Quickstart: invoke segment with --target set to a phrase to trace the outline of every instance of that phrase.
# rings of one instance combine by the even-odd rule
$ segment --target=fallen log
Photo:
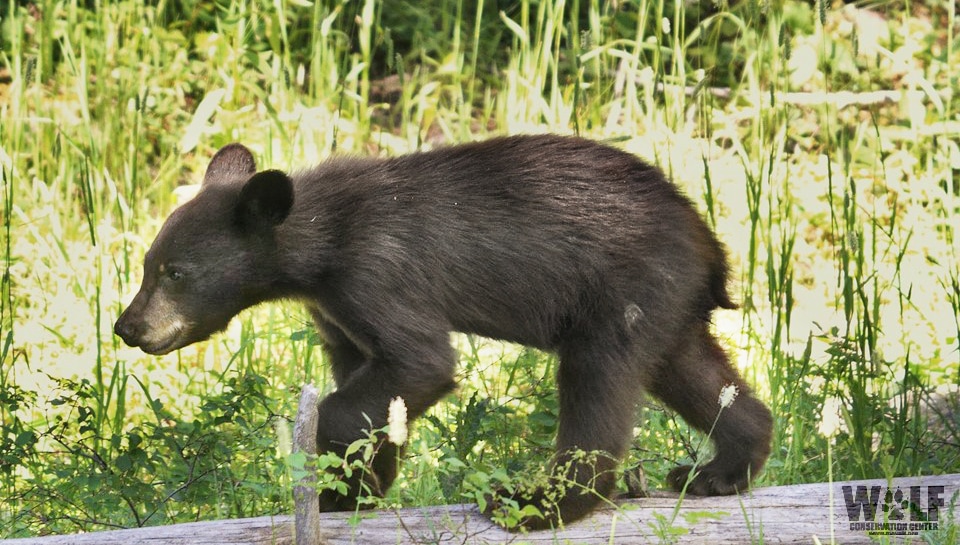
[[[893,543],[921,543],[921,531],[944,531],[960,522],[955,504],[960,502],[960,474],[875,480],[807,484],[759,488],[740,496],[679,498],[673,494],[659,494],[649,498],[627,500],[597,512],[594,516],[559,530],[521,534],[508,533],[490,522],[474,505],[454,505],[354,513],[321,513],[319,534],[324,543],[334,545],[523,543],[632,544],[665,542],[684,543],[814,543],[814,537],[823,543],[871,543],[878,534],[888,536]],[[65,536],[56,536],[0,541],[4,545],[200,545],[215,544],[286,545],[294,543],[294,519],[290,516],[267,517],[203,522]]]

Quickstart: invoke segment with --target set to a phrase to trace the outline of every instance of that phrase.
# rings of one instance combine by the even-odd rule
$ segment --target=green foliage
[[[957,514],[958,494],[954,494],[950,499],[948,503],[945,515],[941,516],[941,522],[937,530],[922,531],[921,536],[925,543],[932,545],[937,545],[955,543],[960,539],[960,523]]]
[[[213,150],[233,140],[248,143],[264,168],[296,168],[339,152],[385,155],[505,133],[556,131],[605,140],[659,164],[696,201],[729,250],[738,279],[731,287],[742,310],[717,313],[715,328],[777,418],[773,452],[761,485],[955,471],[960,464],[957,410],[960,318],[960,274],[955,219],[960,212],[960,94],[960,55],[955,2],[886,2],[874,12],[829,2],[743,0],[734,2],[550,0],[445,0],[380,2],[365,0],[87,2],[44,0],[0,4],[0,483],[0,538],[291,512],[290,485],[307,461],[289,453],[289,425],[300,384],[311,381],[330,389],[332,382],[305,312],[284,304],[254,309],[213,340],[158,359],[121,347],[110,326],[138,283],[142,255],[163,219],[199,179]],[[496,491],[544,483],[558,414],[552,356],[458,335],[462,388],[414,426],[397,483],[381,506],[485,501]],[[627,468],[642,467],[655,488],[676,463],[699,463],[710,457],[704,441],[673,416],[652,404],[642,407]],[[363,471],[363,459],[375,445],[376,433],[356,444],[358,460],[320,457],[321,467]],[[668,542],[678,529],[667,519],[652,522],[656,534]],[[503,523],[529,516],[505,503]],[[817,433],[838,417],[836,433]],[[335,477],[319,486],[343,487]]]
[[[58,412],[39,429],[5,435],[0,451],[17,457],[14,464],[4,463],[5,472],[29,470],[23,485],[8,498],[15,510],[6,515],[11,517],[6,534],[14,537],[30,527],[30,533],[63,533],[113,527],[137,527],[177,520],[222,516],[227,513],[243,516],[273,510],[286,501],[288,480],[278,462],[269,414],[274,402],[264,395],[264,377],[249,375],[226,379],[222,392],[202,399],[202,410],[193,418],[187,418],[155,399],[144,386],[142,393],[152,416],[112,434],[96,423],[105,417],[96,387],[87,380],[55,379],[56,393],[47,403]]]

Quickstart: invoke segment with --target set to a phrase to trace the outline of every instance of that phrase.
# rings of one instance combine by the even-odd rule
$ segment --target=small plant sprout
[[[407,440],[408,435],[407,420],[407,410],[403,398],[398,396],[392,399],[388,408],[388,440],[392,443],[398,446],[402,446]]]
[[[735,400],[739,392],[737,386],[733,384],[728,384],[722,388],[719,397],[718,402],[721,408],[728,408]]]

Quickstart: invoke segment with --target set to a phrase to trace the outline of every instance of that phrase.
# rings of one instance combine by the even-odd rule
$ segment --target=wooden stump
[[[321,537],[318,495],[315,485],[317,481],[314,465],[308,461],[317,454],[318,402],[318,390],[309,383],[302,387],[293,434],[293,452],[304,452],[309,457],[305,468],[308,472],[295,486],[293,491],[295,506],[295,541],[297,545],[321,545],[325,543]]]

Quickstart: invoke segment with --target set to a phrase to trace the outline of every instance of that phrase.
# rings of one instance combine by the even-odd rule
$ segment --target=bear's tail
[[[715,262],[710,272],[709,285],[710,292],[716,307],[733,310],[738,308],[737,304],[731,300],[727,287],[728,274],[729,270],[728,266],[725,260],[725,253],[720,249],[721,257],[720,262]]]
[[[707,298],[710,302],[707,312],[720,308],[733,310],[738,308],[737,304],[733,302],[728,291],[727,286],[729,275],[729,267],[725,249],[713,233],[707,230],[710,251],[708,269],[708,293]]]

